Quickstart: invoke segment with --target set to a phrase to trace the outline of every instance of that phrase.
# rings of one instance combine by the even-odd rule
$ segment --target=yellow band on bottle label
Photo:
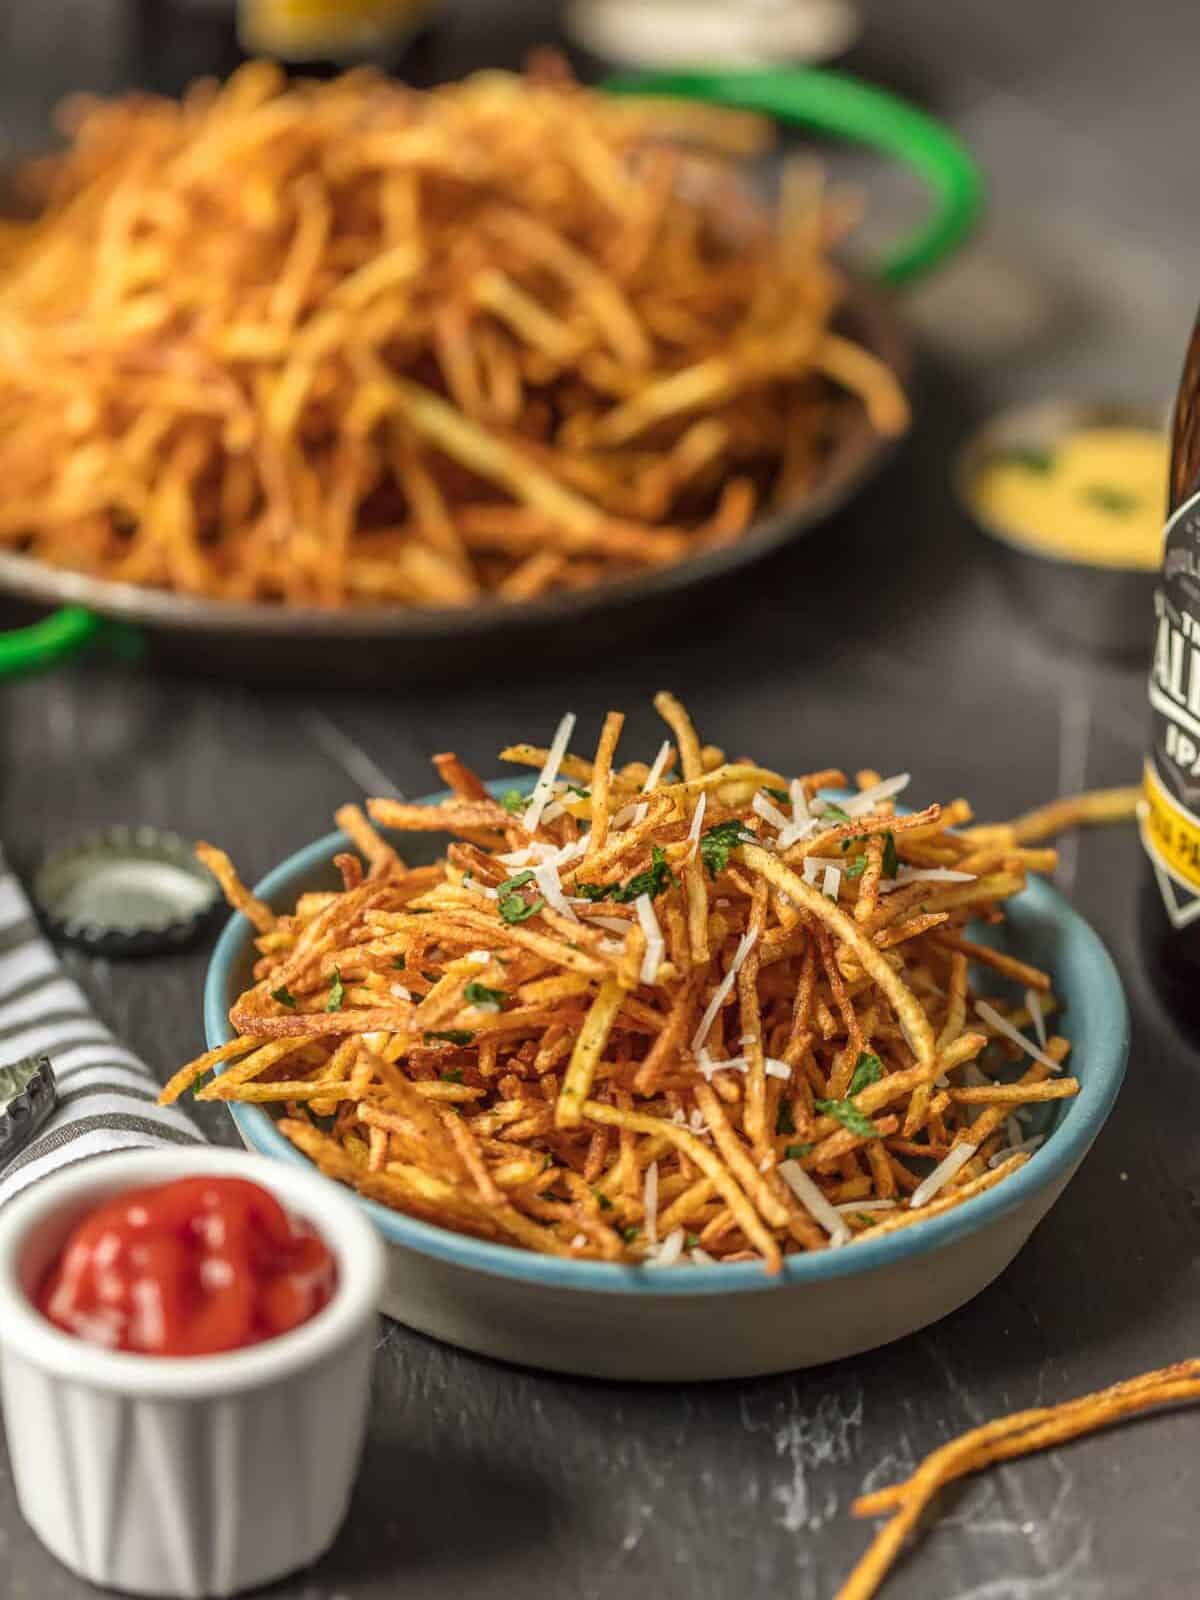
[[[1181,884],[1196,893],[1200,893],[1200,821],[1181,807],[1169,796],[1159,780],[1152,761],[1146,761],[1143,782],[1145,802],[1141,817],[1143,844],[1156,862]]]

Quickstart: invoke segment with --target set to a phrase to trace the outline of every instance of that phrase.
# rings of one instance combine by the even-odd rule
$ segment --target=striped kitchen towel
[[[38,1178],[61,1166],[112,1150],[168,1144],[200,1144],[205,1142],[183,1112],[155,1105],[159,1085],[148,1070],[95,1016],[79,986],[66,975],[38,929],[28,901],[0,853],[0,1065],[41,1053],[50,1056],[58,1082],[59,1104],[52,1118],[31,1142],[0,1169],[0,1205]]]

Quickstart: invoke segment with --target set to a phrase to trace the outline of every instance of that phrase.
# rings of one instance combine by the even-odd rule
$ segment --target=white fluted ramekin
[[[270,1581],[313,1562],[332,1542],[345,1515],[364,1436],[383,1258],[379,1237],[355,1200],[318,1174],[253,1155],[216,1149],[125,1152],[83,1161],[37,1183],[0,1211],[0,1377],[9,1450],[21,1511],[49,1550],[70,1569],[97,1585],[162,1596],[223,1596]],[[278,1338],[223,1355],[172,1358],[108,1351],[63,1333],[41,1316],[30,1298],[74,1224],[101,1201],[131,1188],[198,1174],[242,1177],[270,1191],[286,1209],[314,1224],[337,1260],[338,1286],[329,1304],[305,1324]]]

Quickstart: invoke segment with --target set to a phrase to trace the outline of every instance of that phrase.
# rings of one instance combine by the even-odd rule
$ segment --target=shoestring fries
[[[1050,975],[964,935],[966,925],[1003,922],[1005,902],[1025,885],[1030,852],[1016,842],[980,849],[965,800],[899,815],[895,803],[909,779],[825,769],[787,776],[703,745],[682,703],[664,692],[654,702],[670,734],[652,761],[620,763],[621,714],[608,714],[592,757],[573,752],[574,717],[567,716],[549,746],[514,745],[501,758],[538,774],[534,789],[493,793],[452,753],[434,758],[448,795],[430,806],[379,798],[338,813],[355,848],[336,857],[342,888],[303,896],[290,914],[275,916],[249,894],[222,853],[201,847],[232,903],[254,918],[259,955],[251,986],[231,1008],[236,1041],[181,1068],[162,1094],[276,1106],[282,1131],[327,1174],[408,1214],[489,1239],[565,1257],[662,1265],[758,1259],[773,1273],[789,1253],[845,1247],[938,1216],[1007,1179],[1042,1142],[1027,1116],[1079,1089],[1065,1068],[1070,1045],[1047,1027],[1057,1008]],[[404,831],[452,836],[436,865],[409,867],[391,840]],[[997,982],[979,995],[969,985],[969,964]]]
[[[198,82],[179,103],[143,95],[66,105],[67,150],[24,169],[20,184],[41,215],[0,234],[0,545],[93,576],[224,600],[308,606],[470,606],[490,597],[514,602],[644,571],[739,538],[768,504],[812,493],[839,441],[863,418],[887,435],[907,427],[908,405],[890,369],[834,329],[844,285],[828,254],[845,218],[817,184],[784,185],[790,201],[773,217],[738,174],[735,160],[764,146],[769,125],[743,112],[595,94],[546,63],[525,79],[493,71],[423,94],[366,72],[291,87],[273,66],[252,62],[222,86]]]
[[[1068,1442],[1145,1411],[1200,1398],[1200,1361],[1191,1359],[1114,1384],[1108,1388],[1056,1406],[1036,1408],[1006,1416],[972,1430],[931,1453],[908,1481],[861,1497],[853,1506],[854,1515],[865,1517],[894,1512],[837,1595],[835,1600],[869,1600],[878,1592],[905,1541],[942,1488],[997,1461],[1010,1460]]]

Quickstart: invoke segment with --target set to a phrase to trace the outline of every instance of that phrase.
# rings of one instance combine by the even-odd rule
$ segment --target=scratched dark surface
[[[947,459],[970,419],[1009,397],[1085,389],[1165,405],[1200,287],[1200,211],[1194,197],[1195,71],[1200,15],[1191,0],[1144,0],[1139,6],[878,0],[852,64],[950,116],[980,154],[993,185],[990,221],[962,260],[906,300],[927,354],[919,425],[910,448],[884,482],[821,538],[722,590],[719,610],[700,602],[687,630],[650,631],[638,656],[596,634],[591,662],[564,672],[551,661],[505,658],[453,690],[384,682],[368,697],[328,691],[319,659],[306,686],[262,692],[92,664],[0,690],[0,835],[19,870],[70,831],[114,820],[142,820],[220,839],[252,878],[322,831],[341,799],[386,784],[413,795],[428,788],[426,753],[452,745],[487,772],[494,749],[517,737],[545,738],[567,703],[590,736],[607,706],[630,707],[629,748],[656,743],[648,693],[664,684],[685,693],[707,738],[788,768],[833,762],[915,771],[915,801],[965,793],[999,816],[1066,789],[1132,780],[1144,729],[1139,673],[1069,658],[1030,631],[947,493]],[[953,1434],[999,1411],[1060,1398],[1195,1352],[1200,1308],[1200,1066],[1153,1001],[1137,964],[1134,913],[1141,861],[1131,833],[1108,833],[1066,848],[1060,883],[1111,945],[1136,1017],[1130,1081],[1091,1158],[1013,1267],[972,1304],[921,1336],[839,1366],[765,1381],[678,1390],[626,1388],[538,1376],[473,1359],[390,1325],[381,1340],[371,1438],[348,1528],[320,1567],[271,1591],[288,1600],[488,1600],[536,1594],[550,1600],[831,1596],[869,1536],[846,1512],[857,1490],[887,1480]],[[902,1563],[886,1593],[911,1600],[1179,1600],[1200,1594],[1195,1416],[1173,1415],[1000,1471],[946,1499],[939,1527]],[[113,0],[8,0],[0,9],[0,155],[41,142],[54,98],[69,89],[180,81],[220,53],[203,27],[166,57],[146,58]],[[204,953],[127,966],[71,960],[104,1017],[163,1073],[200,1046]],[[460,4],[413,66],[423,78],[518,55],[551,30],[552,6],[489,6]],[[88,1591],[51,1562],[24,1527],[0,1461],[0,1592],[12,1600],[74,1600]],[[876,237],[915,215],[914,187],[862,160]],[[233,1129],[215,1109],[207,1131],[231,1143]]]

